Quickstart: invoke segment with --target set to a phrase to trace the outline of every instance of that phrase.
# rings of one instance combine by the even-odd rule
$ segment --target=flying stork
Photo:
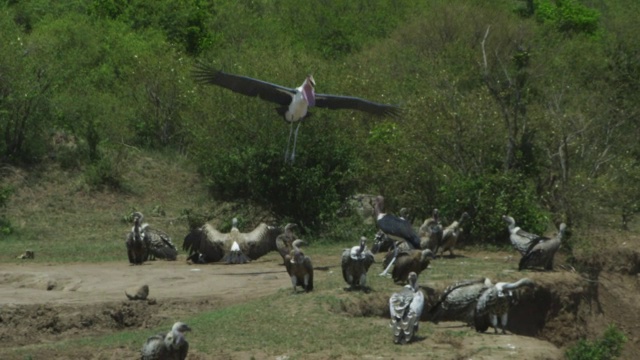
[[[403,218],[384,213],[384,198],[382,195],[378,195],[374,201],[374,212],[376,219],[376,225],[385,235],[395,241],[405,241],[412,249],[420,249],[420,239],[409,221]],[[385,270],[379,275],[385,276],[394,263],[397,257],[397,248],[395,248],[394,256]]]
[[[285,163],[289,156],[289,148],[292,135],[294,139],[290,160],[293,164],[298,132],[302,120],[311,115],[308,111],[310,107],[314,106],[331,109],[350,109],[362,111],[376,115],[385,116],[399,116],[401,111],[399,107],[393,105],[383,104],[355,97],[315,93],[315,81],[312,75],[308,75],[302,84],[296,88],[290,88],[248,77],[227,73],[205,64],[200,63],[195,66],[193,76],[198,83],[211,84],[223,87],[240,94],[253,97],[257,96],[261,99],[281,105],[275,109],[290,125],[290,130],[285,157]],[[298,123],[294,133],[293,129],[293,123]]]

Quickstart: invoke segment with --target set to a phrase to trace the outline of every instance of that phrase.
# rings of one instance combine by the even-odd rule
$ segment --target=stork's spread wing
[[[226,73],[202,63],[196,65],[192,73],[195,80],[200,83],[217,85],[243,95],[254,97],[258,96],[262,99],[282,105],[289,105],[296,90],[271,83],[243,76]]]
[[[397,117],[401,115],[401,110],[399,107],[392,105],[378,103],[360,98],[347,96],[343,96],[324,94],[315,94],[315,106],[332,109],[350,109],[362,111],[376,115]]]

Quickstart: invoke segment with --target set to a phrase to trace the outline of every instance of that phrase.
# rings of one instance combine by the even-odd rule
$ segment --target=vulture
[[[177,248],[173,243],[169,235],[162,231],[151,227],[147,224],[143,224],[141,228],[144,240],[147,246],[147,250],[148,260],[155,260],[158,258],[172,261],[177,259]]]
[[[566,224],[561,222],[557,235],[551,239],[541,238],[531,244],[529,250],[524,254],[519,263],[519,271],[527,268],[542,267],[546,270],[553,270],[553,260],[555,255],[561,244],[566,228]]]
[[[449,253],[450,258],[454,256],[453,250],[463,229],[462,230],[462,225],[466,220],[470,218],[467,212],[464,212],[458,221],[455,221],[445,228],[442,233],[442,239],[440,248],[440,252],[443,253],[448,250],[450,254]]]
[[[374,261],[374,256],[366,247],[366,237],[361,237],[359,245],[344,250],[342,254],[342,261],[341,261],[343,277],[349,286],[348,290],[358,289],[359,288],[368,291],[368,287],[366,285],[366,277],[369,268]]]
[[[412,271],[419,275],[421,272],[429,266],[431,260],[435,258],[435,257],[432,251],[428,249],[420,250],[416,249],[406,250],[399,250],[397,247],[395,251],[389,251],[385,256],[383,262],[383,266],[388,268],[395,259],[395,265],[392,271],[392,277],[394,282],[404,282],[408,280],[408,276]]]
[[[243,264],[249,262],[250,260],[242,251],[239,244],[243,239],[241,234],[238,228],[238,222],[237,218],[232,218],[232,227],[228,235],[228,242],[232,242],[231,248],[227,252],[223,258],[222,261],[228,264]]]
[[[282,228],[270,226],[262,223],[249,233],[241,233],[233,230],[229,233],[222,233],[209,224],[193,230],[184,238],[183,249],[189,253],[188,258],[197,263],[208,263],[221,261],[236,241],[242,253],[251,260],[255,260],[271,251],[276,251],[276,246],[275,241],[277,236],[282,233]]]
[[[283,260],[283,265],[285,257],[289,254],[292,249],[292,245],[293,241],[297,239],[296,235],[294,234],[293,229],[298,226],[294,223],[289,223],[285,225],[283,233],[277,236],[276,241],[276,245],[277,249],[281,256]]]
[[[142,233],[141,224],[143,216],[140,212],[134,212],[132,216],[134,223],[134,225],[130,232],[128,233],[126,241],[127,252],[130,264],[135,265],[139,265],[143,263],[148,257],[147,252],[147,245],[144,240],[144,234]]]
[[[418,233],[420,237],[420,248],[425,249],[430,249],[436,254],[440,245],[442,241],[443,233],[443,229],[439,218],[439,214],[438,209],[434,209],[431,218],[426,219],[420,227]]]
[[[393,331],[393,339],[395,344],[405,344],[413,340],[415,335],[418,330],[420,318],[424,307],[424,296],[417,283],[417,273],[411,272],[408,277],[408,284],[403,287],[401,291],[392,294],[389,300],[389,305],[391,322],[390,325]]]
[[[313,266],[309,257],[305,255],[303,251],[298,247],[303,244],[302,240],[298,239],[292,243],[292,249],[289,255],[285,256],[285,264],[288,275],[289,274],[292,284],[294,293],[297,293],[297,286],[301,286],[305,292],[313,291]]]
[[[498,333],[498,317],[500,317],[500,324],[502,328],[502,333],[506,335],[506,328],[508,320],[508,314],[509,308],[514,296],[513,292],[522,286],[533,287],[535,282],[527,278],[523,278],[513,283],[500,282],[485,289],[478,299],[476,306],[475,318],[481,318],[487,315],[489,316],[490,322],[496,333]],[[478,323],[475,330],[483,331],[487,328],[478,328]]]
[[[378,229],[384,233],[388,237],[394,241],[403,241],[407,243],[407,245],[413,249],[420,249],[420,239],[409,221],[403,218],[384,213],[384,198],[382,195],[378,195],[374,201],[374,212]],[[384,271],[379,275],[385,276],[390,268],[396,260],[395,256],[388,264]]]
[[[429,320],[437,324],[440,320],[447,321],[463,321],[470,325],[474,323],[474,317],[477,301],[484,291],[494,284],[487,278],[481,278],[472,280],[465,280],[454,283],[445,289],[437,303],[430,308],[429,313]]]
[[[148,285],[145,284],[138,289],[135,294],[131,295],[125,291],[125,293],[126,297],[130,300],[146,300],[148,297],[149,293],[149,289]]]
[[[524,256],[530,248],[532,243],[539,241],[541,239],[547,239],[545,237],[527,232],[516,226],[514,218],[509,216],[504,215],[502,218],[508,224],[508,228],[510,235],[510,240],[513,246],[520,254]]]
[[[401,112],[397,106],[378,103],[355,97],[324,94],[315,94],[315,81],[312,75],[308,75],[302,84],[296,88],[290,88],[248,77],[228,73],[204,64],[197,64],[193,72],[193,76],[197,82],[219,86],[246,96],[255,97],[277,104],[276,110],[279,115],[283,116],[285,121],[290,124],[290,132],[284,161],[294,162],[298,131],[303,119],[311,115],[308,110],[314,106],[331,109],[348,109],[357,110],[380,116],[399,116]],[[289,150],[292,134],[294,138],[290,159]],[[293,126],[295,122],[297,125],[294,133]]]
[[[182,360],[186,359],[189,347],[189,344],[185,337],[185,332],[191,331],[191,328],[186,324],[182,322],[176,322],[168,333],[155,335],[148,338],[142,348],[141,353],[141,360]]]

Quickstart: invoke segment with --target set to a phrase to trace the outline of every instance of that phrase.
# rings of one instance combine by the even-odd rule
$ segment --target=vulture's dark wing
[[[211,84],[223,87],[237,93],[252,97],[256,97],[285,106],[291,103],[293,94],[295,94],[296,90],[271,83],[243,76],[226,73],[205,64],[197,64],[192,72],[193,77],[198,83]]]
[[[315,106],[332,109],[351,109],[365,112],[376,115],[398,117],[401,113],[401,109],[397,106],[378,103],[371,101],[355,97],[324,94],[315,94]]]
[[[189,255],[198,252],[203,255],[206,262],[215,262],[221,260],[225,254],[225,242],[228,236],[228,234],[221,233],[212,226],[206,223],[203,227],[192,230],[185,238],[183,245],[183,249],[189,253]]]

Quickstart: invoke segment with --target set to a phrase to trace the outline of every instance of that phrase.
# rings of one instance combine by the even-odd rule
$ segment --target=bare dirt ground
[[[187,265],[182,257],[176,262],[156,261],[133,267],[123,262],[63,264],[22,263],[0,265],[0,359],[25,359],[14,350],[39,344],[116,333],[124,330],[149,329],[203,312],[255,299],[291,286],[278,254],[272,253],[249,264],[232,266],[223,264]],[[633,360],[640,349],[640,280],[638,276],[640,256],[632,249],[614,253],[616,266],[603,266],[592,280],[570,269],[557,268],[554,272],[530,272],[525,275],[536,281],[536,288],[511,309],[508,335],[494,335],[491,330],[484,334],[469,333],[463,324],[454,322],[424,323],[429,333],[414,344],[418,354],[429,353],[433,359],[562,359],[565,347],[583,337],[599,337],[608,325],[615,324],[629,338],[621,358]],[[342,295],[342,312],[346,316],[369,316],[384,330],[388,321],[385,307],[389,296],[383,291],[373,293],[357,303],[346,293]],[[34,359],[138,359],[138,349],[126,345],[96,353],[71,349],[57,350],[29,350]],[[205,354],[193,349],[187,359],[224,359],[275,358],[254,353],[227,351],[223,354]],[[339,276],[334,257],[316,257],[316,264],[330,269],[316,272],[316,281],[320,283],[329,276]],[[125,289],[132,294],[143,283],[150,287],[149,301],[128,301],[124,293]],[[428,307],[447,283],[429,283],[436,288],[423,287],[428,296]],[[372,358],[414,359],[424,355],[397,355],[391,346],[388,354],[376,353]],[[312,359],[323,359],[333,354],[309,354]],[[500,253],[478,254],[472,256],[504,257]],[[455,335],[467,331],[468,336]],[[339,358],[349,359],[348,354]]]
[[[0,337],[5,349],[14,349],[29,345],[110,333],[132,328],[150,328],[175,319],[253,299],[290,287],[289,280],[275,253],[248,264],[236,266],[214,264],[204,265],[185,265],[184,261],[169,262],[157,261],[140,266],[130,266],[124,263],[72,264],[56,265],[24,263],[17,265],[0,265]],[[461,323],[443,322],[437,325],[429,324],[434,330],[433,336],[416,343],[438,358],[450,358],[452,346],[457,349],[456,354],[465,354],[464,358],[483,359],[562,359],[562,351],[550,342],[531,336],[508,335],[498,336],[488,333],[481,336],[453,337],[450,332],[465,329]],[[101,359],[138,359],[137,349],[117,348],[107,354],[74,353],[71,349],[67,352],[45,355],[49,358],[64,359],[82,358]],[[123,291],[133,293],[142,283],[150,287],[149,301],[128,301]],[[225,358],[242,359],[257,356],[239,352],[225,354]],[[204,359],[217,357],[192,351],[188,359]],[[318,282],[328,275],[329,271],[318,271],[316,277]],[[397,354],[376,354],[375,358],[398,358]],[[388,320],[380,316],[380,325],[383,329]],[[0,356],[3,360],[12,357]]]

